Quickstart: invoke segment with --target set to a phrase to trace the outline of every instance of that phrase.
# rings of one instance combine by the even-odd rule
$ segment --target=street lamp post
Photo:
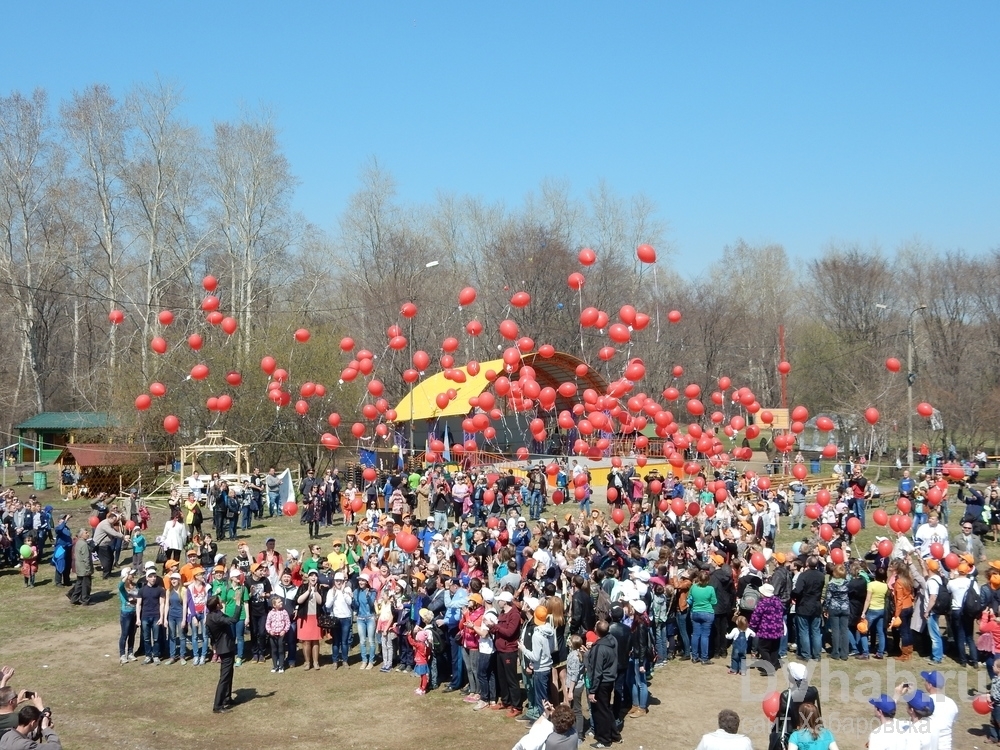
[[[410,465],[413,461],[415,452],[413,423],[414,421],[414,406],[413,399],[414,383],[410,383],[409,388],[409,406],[410,410],[409,421],[409,431]],[[428,262],[411,277],[408,293],[412,299],[412,294],[413,282],[423,271],[439,266],[438,259]],[[411,317],[408,343],[412,362],[413,330],[413,322]]]
[[[913,329],[913,315],[922,310],[926,309],[927,305],[921,305],[911,311],[908,317],[908,324],[907,333],[908,337],[907,358],[907,460],[908,467],[912,472],[913,466],[913,427],[912,423],[913,409],[913,401],[912,388],[916,378],[913,363],[914,336]]]

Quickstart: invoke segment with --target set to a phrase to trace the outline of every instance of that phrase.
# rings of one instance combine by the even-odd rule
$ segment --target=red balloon
[[[151,395],[157,397],[162,397],[166,395],[167,389],[162,383],[154,382],[150,384],[149,390]]]
[[[808,505],[805,509],[805,513],[807,517],[814,520],[819,518],[822,514],[822,507],[818,504],[814,503]]]
[[[124,312],[118,309],[113,309],[108,313],[108,318],[111,323],[115,325],[121,324],[124,320]]]
[[[901,364],[899,360],[895,358],[891,357],[886,359],[885,366],[888,371],[895,373],[899,372],[901,368]]]
[[[225,377],[226,382],[230,385],[234,387],[239,387],[242,383],[242,377],[240,372],[236,371],[229,371]]]
[[[359,422],[353,424],[351,430],[352,434],[357,438],[361,438],[365,433],[365,425]]]
[[[865,420],[871,425],[875,425],[879,420],[880,415],[877,409],[873,407],[869,407],[864,413]]]
[[[977,714],[984,715],[990,714],[993,706],[989,696],[985,694],[980,694],[975,697],[972,702],[973,709]]]
[[[637,256],[640,261],[644,263],[651,264],[656,262],[656,252],[654,248],[647,244],[640,244],[637,249]]]
[[[206,319],[211,325],[216,326],[220,324],[224,318],[223,314],[217,310],[215,310],[210,312],[206,315]]]
[[[158,336],[151,339],[150,346],[153,351],[158,354],[164,354],[167,350],[167,344],[166,340]]]
[[[792,471],[794,477],[800,480],[804,480],[808,473],[805,464],[794,464]]]
[[[578,255],[578,259],[581,264],[585,266],[592,266],[596,261],[596,254],[591,248],[582,248]]]
[[[193,366],[190,372],[191,378],[195,380],[203,380],[209,376],[209,368],[203,364],[198,364]]]
[[[816,421],[816,428],[822,432],[827,432],[831,431],[836,427],[833,421],[830,417],[824,416],[819,416]]]
[[[832,458],[837,455],[838,450],[836,445],[831,443],[823,447],[822,453],[823,458]]]
[[[151,397],[146,394],[142,394],[137,396],[135,400],[135,406],[137,410],[144,411],[150,408],[151,402]]]
[[[962,562],[960,557],[954,552],[950,552],[944,559],[945,566],[950,570],[956,569]]]
[[[100,519],[96,516],[92,516],[89,518],[89,522],[92,528],[96,528],[99,523],[100,523]]]
[[[769,694],[762,702],[762,710],[769,722],[775,721],[780,705],[781,693],[776,691]]]
[[[217,407],[218,411],[222,412],[226,412],[230,410],[233,404],[233,401],[231,396],[224,394],[217,398]]]
[[[403,532],[395,536],[395,541],[398,547],[407,553],[411,554],[416,551],[419,545],[419,539],[413,534],[407,532]]]
[[[415,304],[411,302],[407,302],[402,305],[401,309],[401,313],[404,318],[411,319],[416,316],[417,312],[417,308]]]
[[[791,418],[793,421],[804,422],[808,420],[809,416],[808,410],[803,406],[799,405],[794,408],[791,413]]]
[[[158,315],[158,321],[163,325],[169,325],[174,321],[174,316],[172,312],[168,310],[162,310]]]
[[[218,297],[212,295],[208,295],[203,299],[201,307],[203,311],[209,312],[217,310],[220,304]]]
[[[880,556],[885,557],[889,557],[892,553],[894,547],[893,542],[887,539],[885,539],[878,543],[877,549]]]
[[[849,517],[846,523],[846,530],[853,536],[857,535],[861,530],[861,523],[859,518],[853,517]]]
[[[750,563],[753,568],[761,572],[766,566],[766,557],[760,552],[754,552],[751,556]]]
[[[772,412],[765,410],[760,413],[760,420],[765,424],[771,424],[774,418]]]
[[[349,337],[343,337],[340,342],[340,349],[346,353],[354,349],[355,343],[353,339]]]
[[[236,319],[229,317],[224,317],[220,325],[222,329],[227,335],[231,335],[235,333],[238,327]]]
[[[301,328],[295,331],[293,335],[296,341],[300,343],[306,343],[310,338],[311,334],[307,329]]]
[[[514,294],[510,301],[511,305],[516,308],[523,308],[530,304],[531,298],[527,292],[519,291]]]
[[[822,507],[826,507],[829,503],[831,499],[831,494],[828,490],[824,489],[820,489],[817,493],[817,503]]]
[[[163,426],[165,431],[170,434],[174,434],[178,431],[180,424],[179,419],[173,415],[167,415],[163,421]]]
[[[260,365],[263,372],[268,375],[273,375],[277,367],[277,362],[272,356],[266,356],[262,358]]]
[[[682,318],[681,312],[677,310],[672,310],[668,312],[667,318],[669,322],[675,324],[680,322]]]
[[[475,300],[477,296],[476,290],[472,287],[464,287],[459,294],[458,299],[460,306],[467,306],[472,304]]]
[[[519,330],[517,324],[512,320],[506,319],[499,324],[499,331],[503,337],[509,340],[515,340],[518,336]]]
[[[942,543],[935,542],[931,544],[929,550],[931,555],[934,559],[941,560],[944,556],[944,547]]]
[[[557,505],[561,504],[564,500],[564,494],[562,490],[556,489],[552,494],[552,499],[553,503]]]
[[[217,278],[212,275],[206,275],[202,281],[202,285],[206,292],[213,292],[217,288],[218,284]]]
[[[625,516],[624,511],[619,507],[615,507],[611,514],[612,519],[617,525],[621,525],[625,521]]]
[[[575,291],[581,290],[585,284],[585,277],[580,272],[574,272],[569,275],[567,281],[569,288]]]
[[[339,413],[333,412],[328,415],[328,423],[330,426],[335,428],[339,426],[341,422],[341,418]],[[362,435],[363,433],[363,425],[362,427]]]
[[[821,524],[819,528],[819,535],[824,541],[828,541],[832,540],[834,535],[834,531],[833,527],[829,524]]]
[[[295,516],[298,512],[298,508],[297,503],[293,500],[287,500],[282,506],[282,511],[285,516],[291,517]]]
[[[916,410],[919,415],[925,417],[932,417],[934,409],[930,403],[922,402],[917,405]]]
[[[617,323],[610,326],[608,333],[609,338],[616,343],[627,343],[630,339],[630,333],[626,325]]]
[[[787,375],[791,370],[791,365],[787,361],[783,361],[778,364],[777,368],[780,374]]]
[[[705,409],[703,403],[697,399],[691,399],[687,401],[686,406],[687,410],[694,416],[699,416],[703,414]]]
[[[873,520],[877,525],[882,526],[886,526],[889,520],[888,515],[884,510],[880,509],[876,509],[872,515]]]
[[[905,514],[909,514],[912,508],[912,505],[909,499],[901,497],[897,501],[896,505],[900,513]]]
[[[444,352],[449,353],[454,353],[458,349],[459,343],[457,339],[453,337],[448,337],[443,340],[441,347]]]

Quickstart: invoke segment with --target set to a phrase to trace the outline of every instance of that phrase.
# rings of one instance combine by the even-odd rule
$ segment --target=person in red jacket
[[[500,699],[495,706],[499,708],[508,708],[507,716],[514,719],[521,714],[522,708],[521,688],[517,670],[518,660],[518,644],[521,622],[520,611],[513,605],[513,595],[508,591],[503,591],[495,597],[499,613],[496,625],[490,630],[494,638],[497,655],[497,692]]]

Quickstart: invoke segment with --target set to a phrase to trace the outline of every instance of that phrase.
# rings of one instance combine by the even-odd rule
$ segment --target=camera
[[[35,696],[35,692],[33,691],[24,691],[23,696],[25,700],[32,700]]]

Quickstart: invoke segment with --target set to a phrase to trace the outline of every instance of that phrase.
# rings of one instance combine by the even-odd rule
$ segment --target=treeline
[[[898,445],[905,432],[905,374],[885,370],[886,356],[905,359],[909,311],[925,306],[912,316],[916,359],[915,393],[940,410],[945,430],[933,433],[920,417],[916,439],[973,446],[996,439],[1000,342],[1000,254],[974,257],[911,245],[887,254],[874,247],[827,247],[815,262],[794,265],[781,246],[732,245],[716,264],[673,271],[666,223],[644,196],[622,197],[600,183],[581,201],[563,184],[545,183],[516,207],[442,193],[432,205],[408,206],[399,201],[391,175],[372,159],[361,171],[359,189],[339,216],[310,217],[337,230],[325,233],[290,208],[296,184],[270,116],[250,113],[204,132],[182,119],[179,91],[160,84],[139,86],[121,98],[96,85],[54,106],[42,92],[0,97],[0,330],[3,431],[38,411],[80,410],[111,411],[121,425],[114,438],[166,445],[197,439],[207,427],[225,428],[237,439],[259,444],[258,461],[315,461],[317,440],[334,410],[350,425],[368,400],[362,381],[337,383],[350,357],[338,345],[344,335],[372,351],[389,406],[407,392],[401,377],[415,349],[427,350],[435,372],[443,338],[458,337],[457,364],[498,358],[509,343],[498,334],[499,323],[510,317],[523,335],[583,358],[612,379],[620,377],[629,358],[642,357],[649,374],[636,388],[657,397],[667,384],[697,382],[707,394],[721,374],[751,388],[763,406],[780,406],[779,329],[784,327],[790,398],[811,408],[858,416],[868,405],[880,408],[879,445]],[[609,342],[606,331],[579,326],[581,308],[598,307],[614,320],[625,303],[650,316],[650,324],[606,362],[596,355]],[[269,354],[288,372],[291,405],[278,409],[266,395],[267,380],[258,363]],[[202,277],[218,276],[220,310],[239,324],[231,335],[206,321]],[[156,381],[168,389],[147,411],[137,412],[133,400]],[[304,382],[322,383],[327,395],[308,397],[304,416],[293,408]],[[641,242],[658,248],[657,266],[639,263],[634,250]],[[231,394],[231,411],[208,412],[208,397]],[[479,291],[475,304],[460,309],[457,291],[470,284]],[[389,349],[387,331],[394,324],[408,340],[406,349]],[[169,438],[160,426],[167,413],[181,418],[181,431]],[[583,246],[596,251],[597,264],[583,268],[576,257]],[[522,290],[533,299],[524,309],[511,308],[510,298]],[[160,356],[149,348],[153,336],[166,338],[169,350]],[[206,380],[188,378],[193,364],[209,366]],[[566,279],[576,271],[586,278],[581,290],[570,289]],[[313,334],[307,344],[296,343],[291,332],[304,327]],[[407,300],[419,308],[412,320],[399,315]],[[240,371],[244,384],[232,387],[223,375]],[[480,337],[465,332],[470,319],[483,324]],[[204,338],[197,352],[186,343],[192,333]],[[157,318],[162,309],[174,313],[169,326]],[[120,325],[108,319],[116,309],[125,313]],[[680,323],[667,322],[671,310],[682,312]],[[675,383],[673,366],[686,369]]]

